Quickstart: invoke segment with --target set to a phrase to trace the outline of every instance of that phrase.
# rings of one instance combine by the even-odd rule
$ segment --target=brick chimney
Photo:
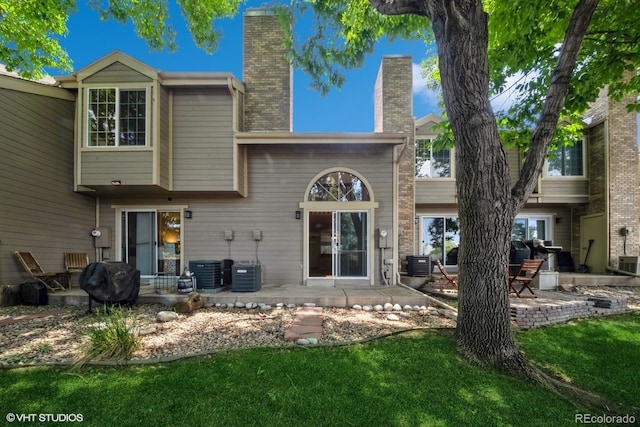
[[[406,133],[409,139],[406,147],[398,147],[396,155],[402,153],[398,165],[399,178],[398,199],[399,254],[400,260],[404,260],[406,256],[414,254],[415,250],[414,246],[415,208],[414,196],[415,178],[415,161],[414,130],[412,82],[412,57],[405,55],[384,56],[381,64],[374,89],[374,132],[397,133]]]
[[[286,51],[283,45],[285,34],[279,23],[277,16],[263,9],[249,9],[244,16],[243,67],[243,79],[246,88],[245,101],[245,131],[292,131],[292,72],[290,63],[285,57]]]

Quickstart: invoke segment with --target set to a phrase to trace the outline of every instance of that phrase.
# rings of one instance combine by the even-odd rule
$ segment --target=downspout
[[[99,197],[95,197],[95,228],[99,228],[100,226],[100,199]],[[102,248],[95,247],[95,258],[96,262],[101,262],[102,260]],[[94,239],[94,244],[95,242],[95,237]],[[96,246],[95,243],[94,246]]]

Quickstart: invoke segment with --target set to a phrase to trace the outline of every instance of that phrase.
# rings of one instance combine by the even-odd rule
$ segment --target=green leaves
[[[71,60],[66,52],[58,42],[58,38],[67,34],[67,20],[70,14],[75,11],[75,4],[73,0],[0,0],[0,62],[4,63],[8,71],[15,71],[27,78],[38,79],[43,78],[45,67],[55,67],[65,70],[71,70]]]
[[[536,76],[522,86],[523,96],[520,103],[508,113],[521,121],[526,117],[533,118],[540,112],[551,80],[566,27],[576,2],[567,0],[544,0],[540,2],[490,0],[484,4],[490,15],[490,40],[489,53],[494,91],[503,90],[508,79],[521,73]],[[640,91],[640,80],[636,74],[640,66],[640,29],[637,24],[637,11],[640,4],[637,0],[601,0],[592,20],[585,38],[566,100],[563,115],[569,117],[584,112],[588,107],[588,103],[595,100],[601,88],[609,84],[609,94],[618,101],[626,94]],[[639,108],[637,103],[628,107],[635,110]]]
[[[311,77],[313,87],[324,95],[333,87],[340,87],[344,82],[344,71],[362,66],[365,56],[373,51],[374,45],[384,37],[392,40],[396,38],[429,40],[429,22],[424,18],[410,15],[392,17],[381,15],[372,8],[368,0],[294,0],[289,7],[280,9],[283,17],[287,17],[285,27],[289,32],[288,48],[289,58],[295,66],[301,69]]]

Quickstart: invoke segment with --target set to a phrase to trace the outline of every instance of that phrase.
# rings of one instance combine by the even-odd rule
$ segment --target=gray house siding
[[[94,259],[93,241],[89,234],[94,222],[94,199],[73,192],[73,174],[74,120],[75,102],[68,99],[68,94],[61,90],[59,98],[0,88],[0,145],[3,151],[0,162],[0,284],[14,284],[25,281],[28,277],[15,258],[14,251],[32,251],[44,269],[62,271],[64,267],[63,252],[86,252]],[[36,93],[39,85],[30,82]],[[12,79],[7,76],[0,79]]]
[[[180,89],[173,92],[173,190],[178,191],[233,191],[233,176],[234,172],[233,153],[233,131],[232,126],[233,106],[231,96],[227,90],[211,89]]]
[[[117,85],[126,82],[143,82],[147,83],[152,81],[149,77],[119,62],[115,62],[83,80],[83,84],[97,84],[101,83]]]
[[[456,195],[455,180],[449,179],[416,179],[415,192],[415,204],[430,204],[434,203],[438,204],[443,203],[457,203]]]
[[[153,151],[150,149],[143,150],[117,149],[88,149],[81,152],[81,163],[80,184],[87,186],[101,185],[102,186],[109,186],[112,180],[120,180],[123,185],[153,185]]]
[[[249,189],[248,197],[225,196],[215,197],[188,197],[176,194],[169,203],[166,198],[141,199],[101,199],[100,210],[101,225],[115,229],[116,223],[115,206],[149,208],[155,206],[187,206],[193,213],[193,219],[184,219],[182,240],[183,246],[183,261],[206,259],[217,260],[230,258],[237,262],[245,260],[258,260],[264,264],[263,279],[269,283],[281,283],[302,284],[303,245],[304,215],[302,220],[295,220],[295,212],[304,199],[306,188],[315,176],[329,168],[348,168],[356,171],[368,181],[379,205],[375,212],[375,223],[371,224],[370,240],[375,243],[373,234],[376,227],[392,228],[393,174],[391,149],[365,150],[347,150],[336,147],[315,148],[311,147],[300,148],[284,146],[248,146]],[[115,260],[118,235],[113,233],[113,246],[109,251],[110,260]],[[262,230],[263,240],[257,244],[252,237],[253,229]],[[234,239],[229,245],[224,238],[224,230],[234,230]],[[378,270],[378,266],[373,271],[379,285]],[[377,265],[379,257],[377,253],[372,258]]]

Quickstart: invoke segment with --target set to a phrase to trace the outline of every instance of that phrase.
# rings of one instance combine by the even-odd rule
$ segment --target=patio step
[[[306,339],[313,338],[320,340],[322,335],[323,311],[323,307],[298,307],[295,313],[293,322],[285,332],[285,341],[295,341],[302,338]]]

